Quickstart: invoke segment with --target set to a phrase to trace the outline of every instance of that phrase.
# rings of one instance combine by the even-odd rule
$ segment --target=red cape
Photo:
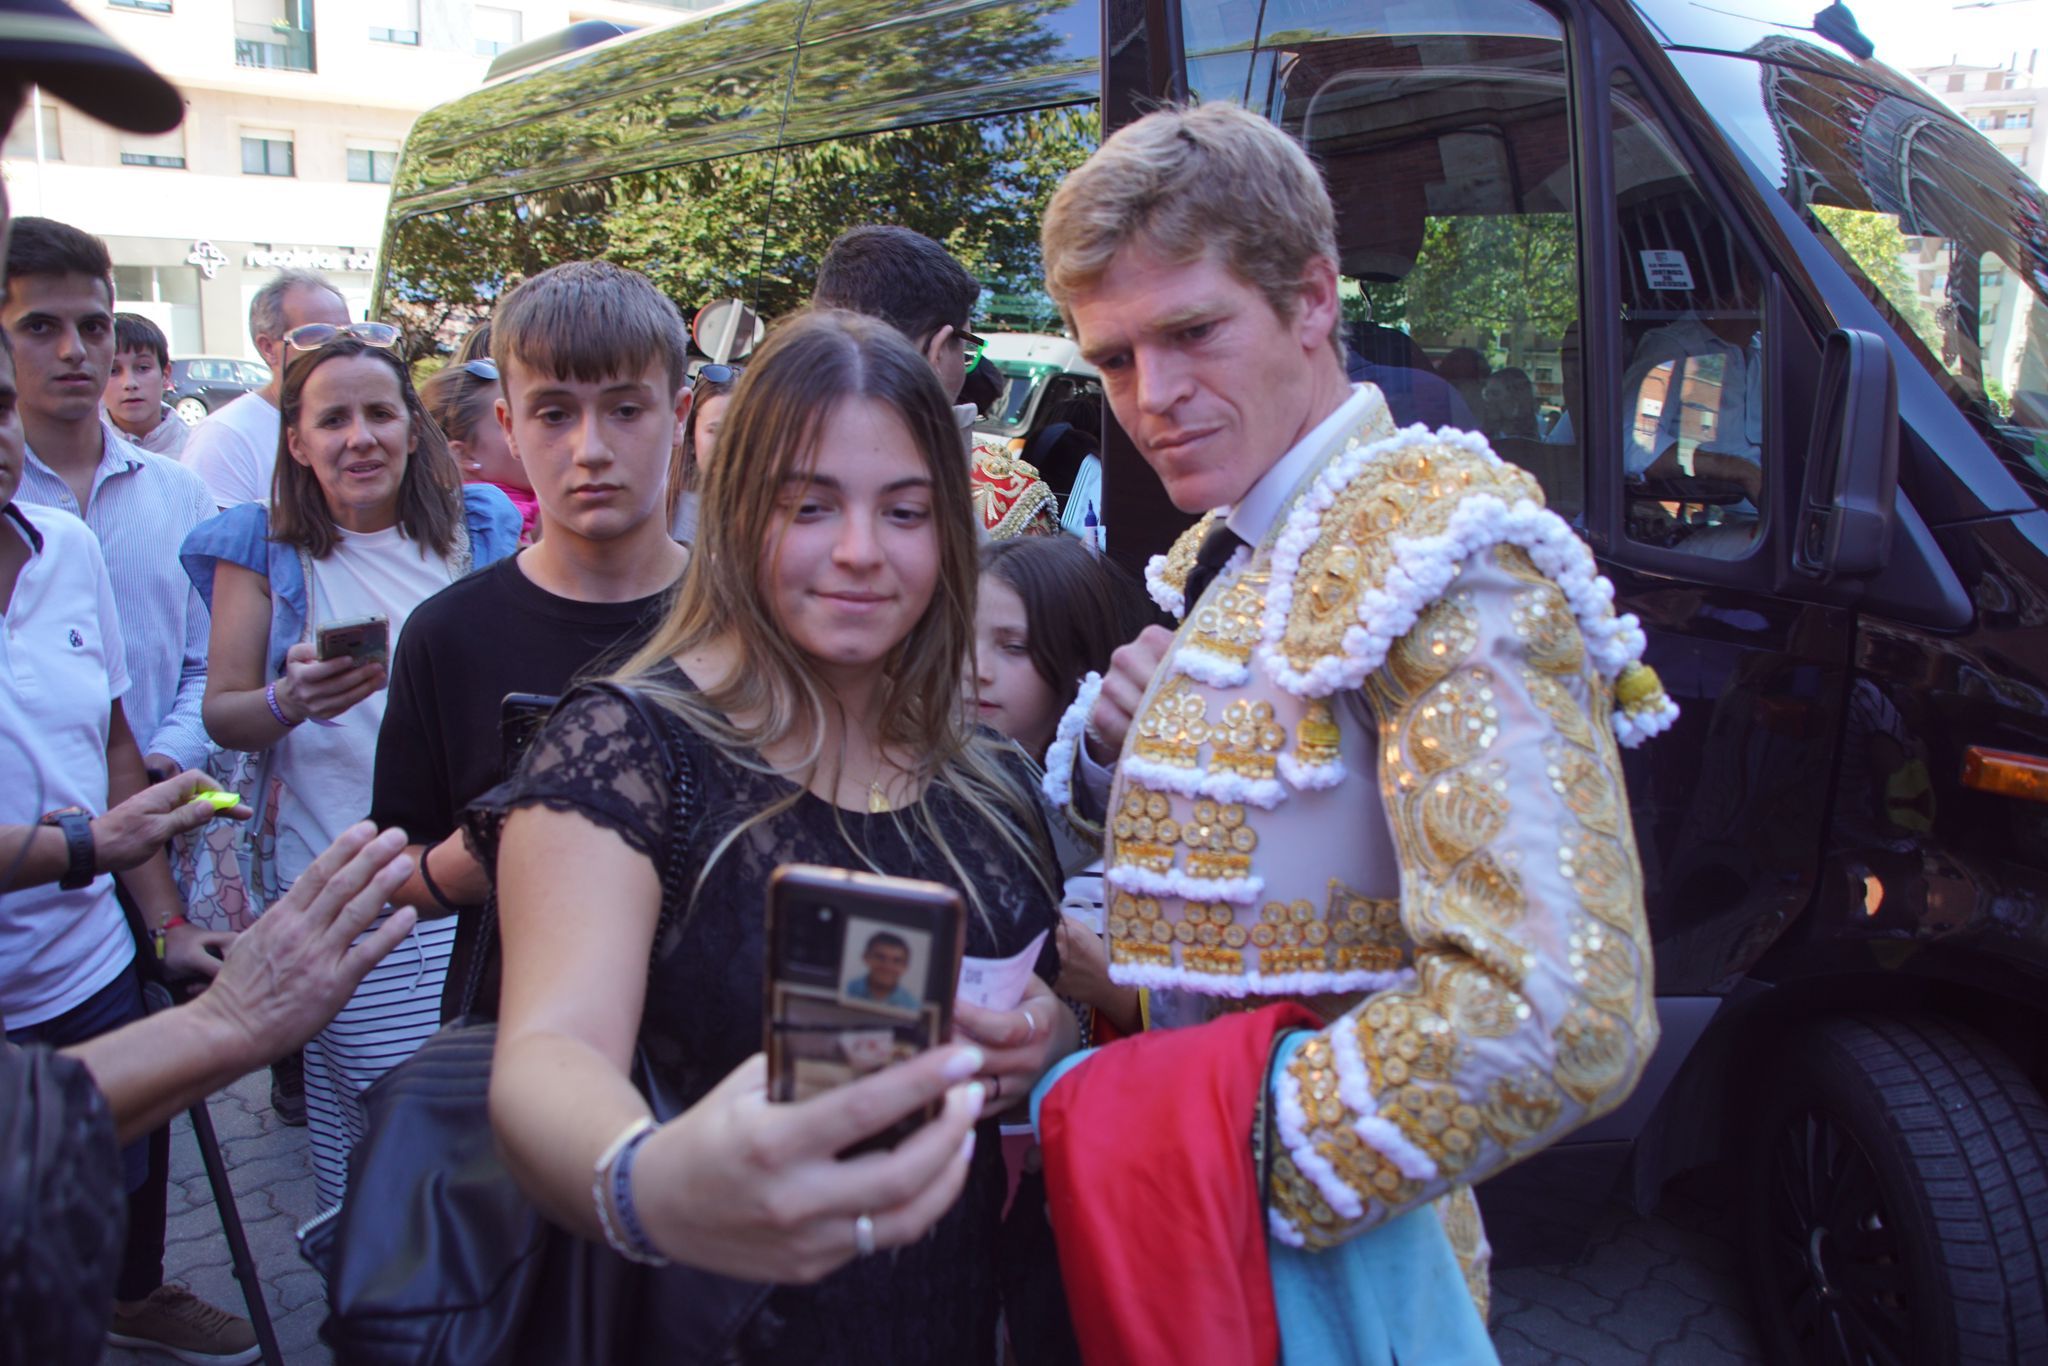
[[[1275,1037],[1286,1030],[1319,1028],[1323,1022],[1302,1006],[1283,1003],[1191,1028],[1149,1032],[1098,1051],[1057,1082],[1041,1104],[1039,1122],[1051,1214],[1074,1327],[1087,1362],[1172,1363],[1176,1366],[1257,1366],[1278,1360],[1278,1330],[1266,1249],[1265,1205],[1252,1159],[1252,1131]]]

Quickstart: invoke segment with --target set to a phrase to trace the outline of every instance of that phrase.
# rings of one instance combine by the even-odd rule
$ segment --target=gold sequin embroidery
[[[1263,571],[1244,573],[1221,592],[1209,593],[1190,621],[1188,644],[1238,663],[1248,662],[1261,634],[1269,574]]]

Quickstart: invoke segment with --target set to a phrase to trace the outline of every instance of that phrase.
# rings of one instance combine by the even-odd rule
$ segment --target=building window
[[[312,0],[234,0],[235,58],[237,65],[256,68],[308,72],[315,71],[313,36]]]
[[[2005,88],[2005,72],[2001,70],[1995,70],[1987,73],[1985,87],[1986,91],[1998,91]]]
[[[160,135],[122,134],[120,142],[120,160],[123,165],[181,169],[186,166],[184,134],[182,126]]]
[[[2031,110],[2020,110],[2007,113],[2005,127],[2016,129],[2025,129],[2031,126]]]
[[[420,42],[420,6],[418,0],[379,0],[368,7],[370,19],[369,36],[370,40],[403,45],[418,46]]]
[[[1946,89],[1951,93],[1964,91],[1965,86],[1965,77],[1960,74],[1952,74],[1947,77]]]
[[[172,0],[109,0],[111,7],[156,13],[172,13]]]
[[[388,184],[393,180],[397,150],[350,147],[347,151],[347,178],[350,182]]]
[[[36,133],[37,121],[19,117],[6,137],[3,156],[10,159],[34,160],[37,156]],[[63,161],[59,128],[58,110],[54,104],[46,102],[40,108],[39,119],[42,131],[42,158],[47,161]]]
[[[523,41],[522,15],[518,11],[478,4],[473,10],[472,26],[476,54],[491,58]]]
[[[243,173],[253,175],[290,177],[295,175],[294,145],[290,133],[245,133],[241,138]]]

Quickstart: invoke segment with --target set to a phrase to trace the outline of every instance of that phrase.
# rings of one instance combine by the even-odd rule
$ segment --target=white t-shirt
[[[78,518],[56,508],[8,508],[0,535],[24,537],[32,548],[0,624],[0,789],[0,823],[33,825],[45,812],[74,804],[95,815],[108,809],[107,745],[112,703],[128,690],[123,647],[110,582],[95,535]],[[0,894],[0,1012],[9,1028],[42,1023],[81,1004],[112,982],[134,957],[134,940],[115,897],[112,876],[102,874],[85,888],[65,892],[54,883]]]
[[[269,503],[282,420],[279,411],[256,391],[235,399],[191,429],[182,457],[182,462],[204,480],[222,509],[248,502]]]
[[[380,689],[326,726],[308,720],[281,740],[275,773],[282,783],[277,814],[276,865],[279,886],[288,888],[318,854],[352,824],[366,817],[370,808],[376,741],[389,693]],[[338,531],[339,545],[328,557],[313,562],[307,605],[314,640],[321,626],[377,614],[387,618],[393,653],[412,609],[452,581],[449,563],[394,528],[372,533]]]

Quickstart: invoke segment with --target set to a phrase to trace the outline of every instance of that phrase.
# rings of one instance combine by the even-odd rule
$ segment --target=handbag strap
[[[605,680],[583,684],[556,702],[550,720],[566,700],[587,691],[600,691],[624,702],[654,738],[663,757],[664,775],[670,795],[668,830],[656,867],[664,898],[650,951],[649,970],[660,952],[663,937],[673,914],[669,892],[682,885],[690,840],[701,811],[695,765],[684,747],[674,742],[673,729],[678,725],[631,686]],[[499,919],[495,884],[483,905],[467,913],[479,916],[478,930],[457,1004],[457,1016],[473,1016],[491,970],[499,955]]]

